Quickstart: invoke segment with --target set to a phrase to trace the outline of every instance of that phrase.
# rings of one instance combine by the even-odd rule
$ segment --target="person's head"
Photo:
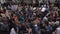
[[[54,3],[53,4],[52,2],[51,7],[54,7]]]
[[[35,23],[33,24],[40,24],[40,22],[41,18],[35,18],[33,22]]]
[[[44,26],[48,26],[49,24],[49,22],[48,21],[44,21]]]
[[[52,12],[51,15],[52,18],[57,16],[56,12]]]
[[[2,13],[5,14],[6,12],[5,8],[4,10],[3,8]]]
[[[18,20],[18,16],[15,14],[13,14],[14,21]]]

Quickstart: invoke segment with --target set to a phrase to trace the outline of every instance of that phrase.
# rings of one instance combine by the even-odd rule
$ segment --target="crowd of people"
[[[15,34],[53,34],[56,33],[57,26],[58,28],[60,25],[60,10],[59,3],[42,3],[38,4],[38,3],[35,4],[31,3],[33,4],[22,3],[24,2],[20,3],[8,2],[2,3],[4,2],[1,3],[0,1],[0,34],[14,34],[13,32],[15,31]]]

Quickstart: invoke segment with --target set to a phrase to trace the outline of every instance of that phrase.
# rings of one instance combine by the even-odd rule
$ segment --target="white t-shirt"
[[[48,18],[46,17],[44,17],[44,20],[48,20]]]
[[[46,8],[44,7],[40,10],[43,12],[45,12]]]
[[[60,28],[59,26],[56,30],[56,34],[60,34]]]
[[[37,24],[34,26],[37,27]]]
[[[11,5],[11,9],[12,11],[16,11],[18,7],[18,5]]]
[[[12,28],[10,34],[17,34],[14,29],[15,28]]]

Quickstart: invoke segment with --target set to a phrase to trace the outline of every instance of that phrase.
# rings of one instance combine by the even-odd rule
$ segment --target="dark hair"
[[[3,13],[4,13],[5,15],[6,11],[4,8],[2,12]]]
[[[48,21],[44,21],[44,22],[48,27],[49,23]]]

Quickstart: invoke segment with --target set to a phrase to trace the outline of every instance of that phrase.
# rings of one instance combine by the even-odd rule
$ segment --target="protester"
[[[6,1],[8,0],[4,1],[6,0],[1,0],[0,3],[0,34],[27,34],[25,33],[30,34],[53,34],[51,33],[56,32],[56,28],[58,29],[60,28],[57,28],[60,24],[60,14],[59,10],[60,12],[59,6],[55,5],[55,1],[57,0],[52,0],[48,1],[46,0],[44,1],[42,0],[41,4],[40,1],[36,0],[37,1],[32,0],[34,1],[30,0],[32,1],[31,4],[29,0],[29,3],[27,0],[27,2],[22,0],[19,4],[18,2],[20,1],[16,0],[10,0]],[[51,3],[51,1],[52,1],[52,2]]]

